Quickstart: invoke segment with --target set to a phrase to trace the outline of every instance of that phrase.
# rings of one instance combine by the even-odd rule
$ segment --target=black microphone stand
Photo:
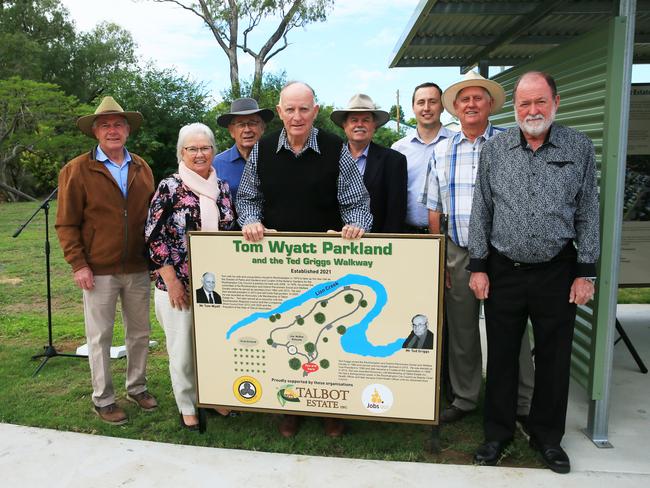
[[[68,357],[87,358],[85,356],[74,354],[69,354],[59,353],[53,345],[52,332],[51,280],[50,259],[49,224],[49,213],[50,203],[59,189],[55,188],[53,192],[45,199],[28,220],[21,225],[12,237],[17,238],[27,225],[31,222],[42,208],[45,215],[45,246],[46,268],[47,298],[48,337],[48,343],[44,348],[43,353],[32,356],[32,360],[40,358],[44,358],[34,372],[32,376],[36,376],[45,365],[50,358],[59,356]]]

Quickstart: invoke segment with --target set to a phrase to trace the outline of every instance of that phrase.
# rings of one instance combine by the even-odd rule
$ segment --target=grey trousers
[[[447,269],[450,274],[452,287],[445,290],[446,314],[448,333],[448,355],[450,380],[455,398],[452,405],[464,411],[474,410],[477,406],[482,380],[482,355],[479,328],[480,301],[476,299],[469,287],[470,273],[465,269],[469,263],[469,254],[467,249],[458,246],[447,238]],[[523,336],[519,359],[519,386],[517,415],[528,415],[534,387],[534,371],[529,338],[527,329]]]
[[[150,327],[149,315],[150,281],[148,271],[136,273],[109,275],[95,275],[95,285],[93,290],[83,290],[84,315],[93,390],[92,400],[96,406],[103,407],[116,402],[111,372],[110,353],[118,296],[121,303],[122,315],[125,332],[125,341],[127,356],[126,389],[130,395],[136,395],[146,390],[146,363],[149,345]]]

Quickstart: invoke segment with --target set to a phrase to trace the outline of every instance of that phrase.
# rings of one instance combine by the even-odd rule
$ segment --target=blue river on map
[[[404,337],[386,345],[376,345],[369,342],[367,338],[366,333],[371,323],[381,312],[387,301],[387,293],[385,287],[379,282],[368,277],[354,274],[348,274],[336,280],[322,283],[293,298],[284,302],[274,309],[269,311],[253,313],[231,326],[226,335],[227,340],[237,330],[261,319],[266,319],[275,314],[289,311],[312,299],[321,299],[335,292],[342,287],[354,285],[361,285],[369,287],[375,292],[376,300],[374,305],[358,323],[349,325],[346,324],[347,330],[341,337],[341,346],[345,352],[363,356],[380,357],[388,357],[400,350],[405,339]]]

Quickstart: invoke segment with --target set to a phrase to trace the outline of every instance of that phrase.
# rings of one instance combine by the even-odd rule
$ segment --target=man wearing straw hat
[[[233,202],[236,201],[237,192],[245,165],[254,146],[264,133],[266,124],[273,119],[274,115],[270,109],[260,109],[256,100],[249,98],[239,98],[232,102],[230,112],[219,116],[216,121],[218,125],[227,129],[235,142],[232,147],[216,155],[212,163],[220,179],[228,182]]]
[[[147,412],[157,407],[156,399],[148,393],[145,374],[150,331],[149,314],[150,283],[144,249],[144,226],[151,197],[154,191],[153,176],[148,164],[140,157],[125,150],[127,136],[139,128],[143,119],[139,112],[127,112],[111,97],[104,97],[93,114],[80,117],[76,125],[85,134],[97,140],[98,144],[66,164],[60,173],[56,230],[66,260],[71,266],[75,283],[83,290],[85,325],[93,391],[92,399],[95,413],[105,422],[119,426],[127,422],[127,414],[116,402],[111,373],[110,353],[118,295],[121,303],[127,353],[126,398]]]
[[[456,422],[476,409],[482,382],[482,356],[479,329],[479,313],[480,303],[469,288],[469,272],[465,269],[469,263],[468,242],[468,229],[475,181],[478,169],[479,155],[484,143],[504,129],[494,127],[487,118],[501,109],[505,99],[504,89],[497,82],[484,78],[471,70],[458,82],[447,88],[442,95],[443,108],[460,120],[461,131],[435,147],[431,161],[422,201],[429,210],[429,230],[435,234],[440,233],[440,218],[443,212],[448,215],[447,266],[445,303],[448,332],[448,357],[450,381],[454,397],[452,404],[441,412],[440,421],[446,423]],[[522,340],[520,363],[521,376],[518,406],[518,419],[523,425],[529,409],[534,374],[527,333]]]
[[[331,120],[345,131],[349,151],[355,161],[370,196],[370,206],[373,217],[372,232],[397,233],[403,232],[406,213],[407,165],[405,156],[394,150],[380,146],[372,141],[376,129],[387,123],[390,117],[388,112],[378,109],[370,97],[364,94],[355,94],[350,100],[346,108],[333,111],[330,116]]]

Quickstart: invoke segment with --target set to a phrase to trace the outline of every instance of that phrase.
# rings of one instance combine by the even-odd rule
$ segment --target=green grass
[[[468,416],[461,422],[441,429],[441,453],[433,455],[426,451],[431,429],[421,425],[363,421],[347,421],[348,433],[338,440],[324,437],[322,424],[318,419],[306,418],[298,435],[292,439],[284,439],[277,432],[278,417],[266,414],[245,413],[236,418],[224,418],[217,415],[209,415],[207,432],[202,435],[182,430],[178,424],[178,416],[170,384],[163,332],[152,315],[152,338],[160,343],[150,354],[148,364],[148,388],[159,400],[160,407],[152,413],[139,412],[133,404],[124,400],[125,359],[113,360],[113,376],[120,405],[127,410],[130,422],[118,428],[101,422],[92,410],[89,366],[85,359],[53,357],[37,377],[31,377],[38,363],[30,358],[41,351],[47,340],[47,330],[44,240],[44,218],[41,212],[16,240],[10,237],[16,229],[37,208],[34,203],[0,204],[0,422],[111,436],[180,444],[326,456],[385,460],[469,464],[475,449],[482,440],[481,412]],[[71,352],[85,342],[81,294],[72,281],[70,269],[63,259],[54,230],[55,204],[50,212],[53,312],[52,316],[54,344],[59,352]],[[518,434],[510,455],[503,463],[509,466],[541,467],[535,454]],[[646,289],[628,299],[650,303],[650,291]],[[116,325],[114,344],[123,344],[123,331],[121,325]],[[627,295],[635,290],[623,290]]]

